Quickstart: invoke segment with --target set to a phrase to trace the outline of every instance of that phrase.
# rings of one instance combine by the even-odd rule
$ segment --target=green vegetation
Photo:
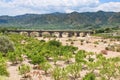
[[[119,79],[120,73],[120,57],[111,58],[107,58],[102,55],[104,54],[96,54],[92,52],[88,52],[83,50],[78,50],[78,48],[71,45],[70,46],[68,45],[63,46],[62,43],[56,40],[51,40],[46,42],[43,40],[40,41],[34,38],[20,35],[18,34],[0,34],[1,35],[6,37],[4,37],[0,38],[1,39],[1,43],[0,44],[3,48],[0,53],[0,76],[9,76],[9,72],[7,71],[7,67],[6,62],[9,61],[13,63],[13,64],[17,64],[16,63],[20,65],[18,68],[20,74],[24,76],[26,76],[26,74],[30,72],[32,67],[27,64],[20,64],[26,59],[30,61],[27,63],[33,64],[35,67],[36,65],[41,68],[36,70],[41,70],[45,71],[43,72],[45,73],[40,75],[48,76],[52,77],[55,80],[78,80],[76,79],[85,80],[106,80]],[[5,52],[4,52],[4,48],[6,48],[6,44],[7,45],[13,45],[8,47],[7,48]],[[63,62],[62,64],[66,66],[60,66],[62,65],[58,62]],[[84,71],[86,72],[84,76],[82,73]],[[7,54],[6,56],[3,55],[4,53]],[[12,42],[14,42],[14,46],[13,44]],[[7,44],[6,43],[7,41]],[[3,43],[5,44],[2,44]]]
[[[95,74],[91,73],[88,73],[88,75],[87,73],[83,79],[84,80],[97,80],[95,78]]]
[[[5,54],[10,51],[14,51],[14,46],[12,42],[13,41],[10,41],[7,37],[3,36],[0,36],[0,52],[4,53],[3,54],[3,55],[7,55]]]
[[[95,36],[101,37],[106,39],[107,38],[115,39],[120,40],[120,27],[106,27],[108,28],[103,28],[97,29],[95,30],[95,34],[92,35]]]
[[[113,36],[112,33],[108,34],[105,33],[101,34],[94,34],[93,36],[101,37],[105,39],[109,39],[107,38],[112,39],[120,40],[120,36],[119,35],[117,36]],[[114,33],[113,32],[113,34],[114,34]]]
[[[26,75],[25,74],[29,72],[30,72],[30,67],[28,65],[24,64],[23,64],[21,65],[20,65],[18,69],[20,74]]]
[[[57,67],[53,70],[52,74],[52,78],[53,76],[54,80],[68,80],[68,73],[66,69],[58,67]]]
[[[75,80],[75,79],[80,77],[80,72],[82,68],[81,64],[79,63],[75,63],[73,64],[69,64],[71,65],[67,66],[68,71],[74,80]]]
[[[120,52],[120,45],[118,44],[114,44],[113,45],[109,45],[106,47],[106,51],[107,50],[113,51]]]
[[[9,76],[9,72],[7,70],[6,61],[2,56],[0,53],[0,76]]]
[[[44,69],[45,73],[45,75],[46,73],[47,75],[52,67],[48,62],[43,62],[45,63],[41,63],[40,65],[43,71]]]
[[[16,16],[12,17],[14,16],[0,16],[0,27],[12,29],[34,29],[51,30],[66,30],[64,29],[69,30],[67,29],[74,30],[87,30],[85,29],[89,30],[92,29],[90,30],[97,29],[107,27],[119,27],[120,23],[120,13],[114,12],[107,12],[100,11],[96,12],[87,12],[83,13],[73,12],[68,14],[64,13],[59,13],[43,14],[28,14]],[[104,32],[103,30],[102,32]]]
[[[86,61],[85,62],[86,52],[83,50],[81,50],[76,53],[75,58],[76,62],[80,63],[79,62],[81,63],[85,63]]]

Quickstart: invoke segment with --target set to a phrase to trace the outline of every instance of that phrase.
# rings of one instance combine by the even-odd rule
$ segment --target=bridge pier
[[[30,38],[31,35],[31,32],[27,32],[27,34]]]
[[[80,36],[80,32],[76,32],[76,37],[79,37]]]
[[[59,37],[61,38],[63,33],[64,32],[59,32]]]
[[[52,36],[54,32],[49,32],[50,36]]]
[[[70,37],[74,36],[74,32],[68,32],[68,37]]]
[[[42,37],[42,32],[39,32],[38,31],[39,35],[38,37]]]
[[[84,34],[83,32],[83,37],[86,37],[87,35],[86,31]]]

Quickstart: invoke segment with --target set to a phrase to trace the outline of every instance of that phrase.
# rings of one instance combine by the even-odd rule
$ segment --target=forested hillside
[[[59,12],[48,14],[29,14],[14,16],[0,16],[0,26],[7,27],[15,27],[19,28],[34,29],[94,29],[104,27],[119,27],[120,21],[120,12],[107,12],[100,11],[96,12],[88,12],[80,13],[76,12],[68,13],[57,13]]]

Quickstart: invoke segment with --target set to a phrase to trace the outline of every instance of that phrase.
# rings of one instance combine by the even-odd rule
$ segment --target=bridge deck
[[[94,32],[91,30],[6,30],[9,32]]]

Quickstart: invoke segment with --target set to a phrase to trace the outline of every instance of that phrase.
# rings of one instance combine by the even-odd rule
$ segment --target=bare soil
[[[110,44],[113,44],[117,42],[118,43],[120,43],[120,42],[115,41],[111,41],[108,39],[104,39],[97,37],[89,37],[91,36],[83,37],[73,37],[69,38],[65,36],[62,38],[47,38],[37,37],[37,39],[41,40],[45,39],[43,40],[47,41],[55,39],[60,41],[60,43],[61,41],[63,45],[72,45],[76,47],[78,47],[79,50],[85,50],[91,52],[95,52],[97,54],[101,52],[101,50],[105,50],[105,47]],[[8,65],[8,70],[10,74],[10,76],[6,79],[9,80],[20,80],[22,76],[20,74],[19,76],[18,67],[20,64],[16,65],[10,65],[13,63],[9,62],[7,63]],[[105,56],[109,58],[110,57],[115,57],[120,56],[120,53],[118,52],[108,51],[108,54],[106,55]],[[54,80],[49,76],[48,76],[42,75],[42,80]],[[57,62],[59,66],[64,67],[68,64],[63,63],[65,62],[63,61],[59,61]],[[31,69],[33,66],[33,65],[29,63],[30,62],[26,59],[28,58],[23,58],[25,59],[22,63],[30,65]],[[31,79],[35,80],[39,80],[38,75],[32,75],[33,78]],[[81,74],[81,76],[84,76],[87,71],[82,71]],[[52,65],[55,63],[51,62],[49,63]],[[85,40],[82,42],[82,46],[81,44],[81,40]],[[96,42],[97,40],[98,44],[93,43]],[[72,59],[73,62],[76,60]],[[35,70],[30,71],[32,72]],[[73,44],[70,43],[73,42]],[[82,79],[77,79],[80,80]]]

